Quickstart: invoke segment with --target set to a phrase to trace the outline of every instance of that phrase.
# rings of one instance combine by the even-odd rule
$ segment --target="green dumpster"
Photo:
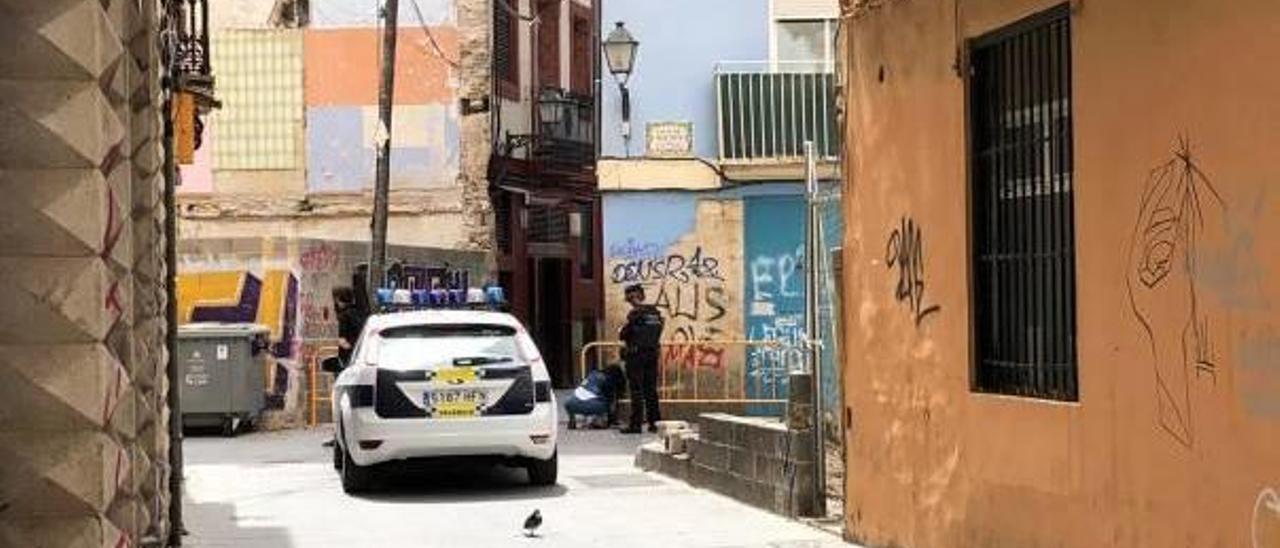
[[[178,334],[178,357],[181,373],[179,380],[181,391],[181,415],[183,428],[199,428],[220,427],[224,435],[232,436],[244,425],[256,422],[264,406],[266,368],[270,363],[268,348],[269,330],[266,326],[241,323],[194,323],[180,326]]]

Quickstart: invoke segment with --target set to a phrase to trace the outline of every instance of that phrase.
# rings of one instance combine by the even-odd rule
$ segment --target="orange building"
[[[844,296],[848,535],[872,547],[1280,547],[1280,242],[1280,169],[1273,163],[1280,127],[1280,4],[1273,0],[1209,1],[1076,0],[1066,4],[1043,0],[846,2],[844,20],[846,153]]]

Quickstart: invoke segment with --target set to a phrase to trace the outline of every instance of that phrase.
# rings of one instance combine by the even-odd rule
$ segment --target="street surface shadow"
[[[485,463],[432,462],[428,461],[386,466],[378,471],[372,490],[357,497],[373,501],[397,503],[415,503],[432,502],[447,503],[502,500],[537,500],[555,498],[568,494],[569,490],[565,485],[531,486],[523,469]]]
[[[610,455],[635,455],[642,443],[655,439],[651,434],[637,435],[622,434],[616,429],[603,429],[581,428],[569,431],[566,424],[561,423],[559,444],[562,454],[569,455],[599,456]]]
[[[280,527],[247,525],[235,514],[235,505],[223,503],[197,503],[187,498],[183,504],[185,516],[199,516],[198,523],[192,523],[191,519],[186,520],[187,538],[199,538],[199,542],[195,544],[183,543],[196,546],[229,546],[291,548],[295,546],[287,528]]]

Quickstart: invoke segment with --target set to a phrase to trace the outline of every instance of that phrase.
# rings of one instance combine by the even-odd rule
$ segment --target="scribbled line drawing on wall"
[[[1253,548],[1280,548],[1280,494],[1273,488],[1268,487],[1263,489],[1259,494],[1254,505],[1250,533]]]
[[[904,215],[900,221],[900,226],[894,229],[891,233],[886,246],[886,259],[888,268],[897,270],[898,278],[894,293],[895,299],[907,305],[913,313],[915,323],[918,327],[926,317],[941,310],[940,304],[927,305],[925,299],[926,284],[924,266],[923,234],[913,219]]]
[[[1150,345],[1156,384],[1158,425],[1179,443],[1188,448],[1194,445],[1190,394],[1192,378],[1203,378],[1216,383],[1217,366],[1209,334],[1209,320],[1199,303],[1196,262],[1198,245],[1205,223],[1206,213],[1226,213],[1226,204],[1193,157],[1189,140],[1181,137],[1172,158],[1151,170],[1145,185],[1133,234],[1131,239],[1125,277],[1131,308]]]
[[[703,252],[702,246],[698,246],[693,253],[688,255],[672,254],[665,257],[633,260],[617,264],[612,271],[611,279],[613,283],[626,283],[657,282],[669,280],[685,283],[697,279],[705,279],[724,280],[719,268],[719,260]]]

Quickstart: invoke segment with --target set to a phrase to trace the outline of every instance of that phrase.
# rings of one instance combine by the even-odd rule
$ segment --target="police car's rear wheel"
[[[344,455],[343,451],[336,439],[333,441],[332,454],[333,466],[335,470],[341,470],[343,465]]]
[[[356,464],[345,450],[342,450],[342,458],[341,479],[344,492],[351,494],[367,491],[372,481],[373,470],[369,467]]]
[[[534,459],[530,460],[526,467],[531,484],[538,486],[548,486],[553,485],[557,482],[558,468],[558,452],[552,455],[550,459],[546,460],[542,460]]]

